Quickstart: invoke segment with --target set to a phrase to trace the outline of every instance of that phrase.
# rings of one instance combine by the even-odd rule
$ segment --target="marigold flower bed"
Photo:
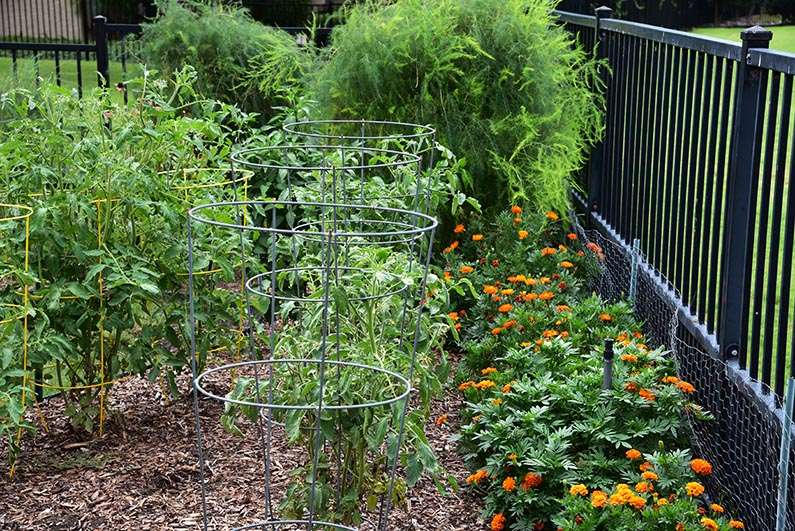
[[[473,471],[465,483],[485,497],[484,515],[492,531],[557,529],[620,530],[657,529],[692,530],[743,529],[743,522],[729,517],[731,510],[709,498],[700,479],[712,473],[711,463],[690,455],[685,415],[709,421],[711,415],[689,400],[696,387],[678,377],[673,362],[664,350],[650,347],[629,302],[609,303],[589,292],[589,281],[598,275],[606,253],[596,244],[583,242],[557,212],[531,213],[515,205],[492,221],[474,220],[456,226],[444,251],[443,275],[450,294],[449,316],[455,342],[465,355],[455,382],[466,401],[458,447]],[[615,352],[612,386],[603,390],[605,340],[612,340]]]

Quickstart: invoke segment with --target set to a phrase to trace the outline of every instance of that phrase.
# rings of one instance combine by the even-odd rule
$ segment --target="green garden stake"
[[[612,389],[613,375],[613,362],[614,354],[613,345],[614,343],[612,339],[606,339],[604,345],[604,369],[602,390],[608,390]]]
[[[779,479],[777,503],[776,531],[785,531],[787,520],[787,504],[788,486],[789,460],[792,438],[792,431],[793,427],[792,416],[795,403],[795,378],[790,378],[788,384],[787,389],[786,404],[782,421],[782,437],[780,451],[780,457],[778,467]]]
[[[640,258],[640,239],[634,239],[632,249],[631,274],[629,292],[629,299],[634,303],[636,298],[637,290],[637,280],[638,266]]]

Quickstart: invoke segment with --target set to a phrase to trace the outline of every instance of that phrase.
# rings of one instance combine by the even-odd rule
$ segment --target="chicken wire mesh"
[[[637,316],[642,322],[644,331],[654,345],[666,347],[674,360],[678,376],[696,386],[691,400],[711,413],[715,420],[699,420],[695,415],[686,413],[694,454],[713,463],[713,472],[704,482],[710,497],[722,503],[733,516],[742,520],[747,529],[795,531],[795,449],[790,446],[786,465],[781,455],[787,428],[792,432],[792,413],[776,400],[774,392],[764,384],[750,377],[734,363],[719,359],[714,339],[681,303],[681,298],[670,282],[650,266],[641,253],[598,230],[587,230],[577,223],[576,230],[585,243],[594,245],[601,262],[600,274],[592,280],[592,288],[604,299],[610,302],[630,298]],[[787,469],[786,489],[779,472]],[[785,491],[786,497],[778,500]]]

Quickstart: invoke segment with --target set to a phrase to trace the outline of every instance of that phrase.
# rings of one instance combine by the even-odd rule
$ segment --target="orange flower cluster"
[[[574,265],[572,262],[568,261],[562,261],[560,264],[561,267],[565,269],[569,269],[574,267]]]
[[[703,485],[697,482],[688,482],[685,487],[686,492],[689,496],[693,497],[697,497],[701,495],[705,490]]]
[[[619,358],[623,361],[629,363],[635,363],[638,361],[638,357],[636,355],[632,354],[624,354]]]
[[[744,529],[745,527],[742,521],[732,519],[732,520],[729,521],[729,527],[733,529]]]
[[[642,510],[646,503],[646,499],[635,494],[629,486],[625,484],[619,484],[616,489],[616,490],[609,498],[609,503],[612,505],[623,505],[628,504],[638,510]]]
[[[504,303],[506,304],[503,304],[498,307],[498,311],[502,313],[506,313],[510,312],[513,308],[513,305],[508,303]]]
[[[474,269],[472,266],[467,265],[462,265],[459,270],[460,273],[465,274],[473,273]]]
[[[525,230],[519,230],[517,234],[519,239],[522,240],[526,239],[529,234],[529,232]]]
[[[448,254],[458,248],[459,244],[457,240],[452,242],[449,246],[443,249],[443,254]]]
[[[498,372],[498,370],[494,367],[488,367],[481,370],[481,375],[485,376]]]
[[[703,459],[693,459],[690,463],[690,467],[693,472],[699,475],[704,476],[712,474],[712,465],[707,461]]]
[[[604,508],[608,501],[608,497],[606,493],[600,490],[594,490],[591,495],[591,503],[592,507],[597,508]]]
[[[478,242],[483,240],[484,239],[484,235],[479,233],[475,233],[477,234],[473,234],[471,238],[472,240]]]
[[[447,414],[443,414],[436,418],[435,423],[436,426],[441,426],[447,423],[448,419],[448,415]]]
[[[484,293],[491,295],[495,294],[498,292],[498,288],[495,286],[486,284],[488,285],[483,285],[483,289]]]
[[[641,452],[633,448],[634,449],[631,449],[627,450],[625,454],[627,458],[631,460],[635,460],[639,459],[642,455]]]
[[[507,492],[512,492],[516,487],[516,482],[514,478],[509,476],[504,479],[502,485],[503,489]]]
[[[613,321],[613,317],[608,313],[601,313],[599,316],[600,321],[605,322],[611,322]]]
[[[535,488],[539,487],[542,483],[543,479],[541,475],[533,472],[528,472],[524,477],[521,484],[522,489],[526,491]]]
[[[707,517],[704,517],[700,519],[701,526],[710,531],[718,531],[719,527],[716,521]]]
[[[641,389],[638,391],[638,395],[642,398],[648,401],[652,402],[656,400],[656,396],[655,396],[654,392],[648,389]]]
[[[506,521],[506,517],[501,513],[499,513],[494,515],[491,521],[490,526],[491,531],[503,531],[505,527]]]
[[[453,232],[456,234],[460,234],[466,231],[465,226],[462,224],[457,224],[454,229]]]
[[[578,484],[571,486],[569,491],[571,495],[576,496],[582,496],[584,497],[588,495],[588,491],[587,487],[583,484]]]
[[[557,249],[550,247],[544,247],[546,248],[542,248],[540,252],[542,256],[549,256],[553,255],[557,253]]]
[[[466,483],[470,485],[473,484],[477,485],[483,480],[488,478],[489,474],[485,469],[480,469],[466,478]]]
[[[547,219],[554,222],[559,220],[559,217],[557,213],[553,211],[547,211],[545,215],[546,215]]]

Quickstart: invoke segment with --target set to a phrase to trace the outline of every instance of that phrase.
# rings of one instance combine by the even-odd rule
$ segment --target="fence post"
[[[594,145],[591,155],[589,172],[590,176],[588,184],[588,203],[589,207],[592,212],[597,212],[600,206],[601,190],[601,184],[603,176],[604,160],[604,142],[600,141]],[[601,20],[613,17],[613,10],[607,6],[602,6],[595,9],[595,49],[596,57],[600,60],[607,60],[607,54],[606,47],[601,44],[606,38],[606,32],[602,29]],[[609,74],[607,68],[602,68],[600,73],[605,88],[609,82]]]
[[[96,54],[98,83],[99,87],[105,88],[109,87],[109,58],[108,49],[107,26],[106,28],[107,21],[106,17],[99,15],[93,18],[94,25],[93,25],[96,49]]]
[[[735,108],[728,188],[725,210],[726,214],[723,241],[723,268],[721,276],[721,312],[718,338],[723,360],[735,359],[741,355],[742,341],[746,334],[749,300],[749,288],[747,281],[751,265],[755,215],[753,201],[758,179],[767,85],[763,70],[748,63],[748,50],[752,48],[768,48],[772,35],[771,31],[756,26],[741,32],[742,44],[737,86],[737,102]]]

